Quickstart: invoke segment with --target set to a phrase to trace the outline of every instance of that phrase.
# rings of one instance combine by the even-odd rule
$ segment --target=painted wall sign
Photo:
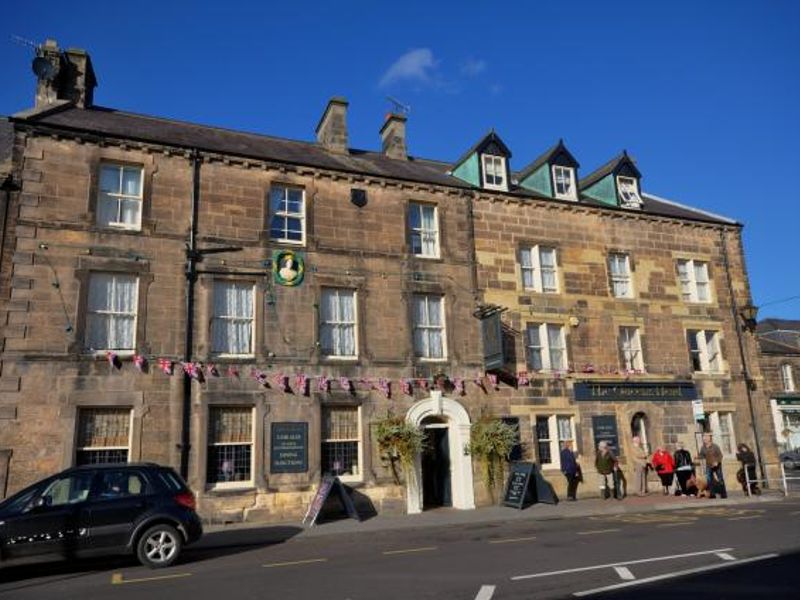
[[[596,450],[600,441],[606,441],[613,453],[618,454],[619,450],[619,439],[616,418],[614,415],[596,415],[592,417],[592,427],[594,439],[594,449]]]
[[[575,401],[624,401],[629,400],[652,401],[689,401],[697,398],[697,392],[694,384],[690,382],[616,382],[591,381],[593,382],[575,382],[574,387]]]
[[[274,282],[283,286],[291,287],[299,285],[303,281],[304,275],[304,260],[301,253],[289,250],[273,251],[272,266]]]
[[[692,400],[692,405],[694,420],[699,422],[705,420],[705,414],[703,400],[701,399]]]
[[[481,326],[483,342],[484,366],[486,370],[500,369],[504,366],[505,360],[503,349],[503,339],[501,323],[501,313],[497,312],[481,319]]]
[[[274,422],[271,426],[270,459],[270,473],[305,473],[308,469],[308,422]]]

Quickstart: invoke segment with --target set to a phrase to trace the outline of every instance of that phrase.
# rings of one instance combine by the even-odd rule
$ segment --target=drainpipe
[[[197,269],[198,253],[196,247],[198,213],[200,190],[200,174],[201,160],[198,150],[194,149],[191,154],[192,174],[192,186],[189,241],[186,245],[186,258],[185,275],[187,283],[185,301],[185,340],[183,358],[184,362],[188,363],[192,361],[193,350],[195,287],[197,280]],[[184,370],[183,377],[183,393],[181,439],[179,446],[180,450],[180,474],[187,481],[189,476],[189,464],[191,445],[191,404],[192,394],[191,377]]]
[[[759,467],[760,477],[766,488],[766,476],[763,462],[753,401],[751,385],[752,380],[746,359],[741,321],[741,317],[735,297],[729,263],[727,241],[724,228],[720,228],[720,237],[722,248],[722,255],[731,302],[731,309],[734,322],[739,352],[745,384],[749,411],[750,415],[756,453],[756,457]]]

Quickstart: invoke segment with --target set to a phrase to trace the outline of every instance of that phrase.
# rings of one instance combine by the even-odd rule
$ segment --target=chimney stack
[[[333,97],[329,101],[327,106],[317,126],[316,130],[317,142],[329,150],[340,153],[348,153],[348,135],[346,117],[348,104],[347,100],[341,97]]]
[[[407,159],[406,136],[406,126],[407,116],[389,112],[380,131],[382,142],[382,151],[387,157],[405,160]]]
[[[40,108],[51,104],[58,100],[67,100],[73,102],[77,107],[82,108],[90,107],[93,102],[93,91],[97,83],[89,54],[85,50],[72,48],[65,51],[61,50],[55,40],[48,39],[39,48],[34,66],[37,77],[37,84],[35,102],[35,107]],[[41,57],[49,66],[40,60]]]

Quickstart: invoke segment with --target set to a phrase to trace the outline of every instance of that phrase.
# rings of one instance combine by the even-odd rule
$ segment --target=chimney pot
[[[91,106],[93,102],[93,91],[97,84],[96,78],[89,55],[85,50],[72,48],[65,51],[60,49],[56,40],[48,39],[40,46],[38,55],[51,63],[55,69],[55,75],[47,79],[38,77],[35,100],[35,107],[40,108],[61,100],[67,100],[73,102],[78,108],[85,108]]]
[[[347,114],[348,103],[346,99],[342,97],[332,97],[329,101],[323,114],[316,128],[317,143],[334,152],[344,153],[348,153],[348,136],[346,116]]]

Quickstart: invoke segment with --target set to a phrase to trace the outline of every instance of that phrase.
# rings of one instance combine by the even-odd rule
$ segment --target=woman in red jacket
[[[664,490],[664,495],[669,495],[669,489],[673,482],[675,468],[672,456],[662,447],[658,447],[651,459],[651,463],[656,472],[661,480]]]

